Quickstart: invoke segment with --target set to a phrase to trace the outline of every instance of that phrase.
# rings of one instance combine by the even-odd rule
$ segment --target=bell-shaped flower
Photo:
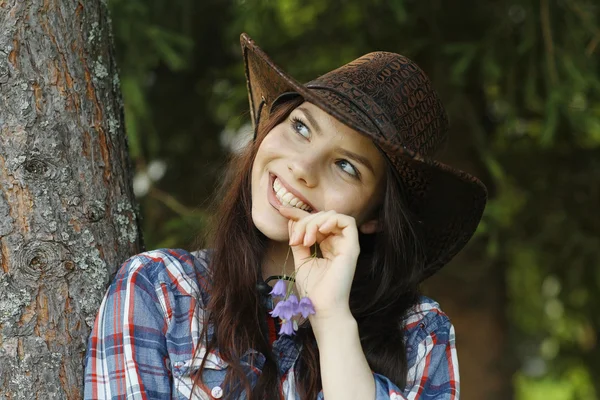
[[[287,286],[285,281],[280,279],[276,283],[272,289],[270,293],[273,297],[285,297],[287,293]]]
[[[282,321],[279,333],[279,335],[285,334],[290,336],[295,334],[294,328],[292,320],[287,319]]]
[[[296,295],[292,294],[290,294],[290,296],[286,299],[290,305],[291,308],[293,313],[292,315],[295,315],[299,313],[299,301]]]
[[[283,320],[290,320],[294,315],[298,313],[298,300],[296,296],[292,294],[288,299],[282,300],[277,303],[275,307],[269,314],[274,317],[278,317]]]
[[[306,318],[310,315],[315,314],[315,310],[313,305],[311,301],[308,297],[304,297],[299,301],[298,308],[298,312],[303,316],[301,317]]]

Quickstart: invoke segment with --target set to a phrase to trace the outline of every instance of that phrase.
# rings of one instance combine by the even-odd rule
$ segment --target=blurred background
[[[423,286],[424,293],[438,300],[456,326],[463,399],[600,399],[600,350],[597,337],[600,326],[600,32],[600,3],[596,0],[498,0],[481,2],[458,0],[109,0],[126,114],[126,128],[135,169],[134,185],[142,216],[142,226],[147,248],[180,247],[190,250],[205,226],[208,202],[220,178],[228,155],[243,146],[250,131],[247,96],[238,35],[245,31],[279,64],[302,83],[373,50],[395,51],[414,59],[429,75],[446,104],[452,126],[449,142],[439,159],[481,177],[490,192],[489,202],[479,230],[464,252]]]

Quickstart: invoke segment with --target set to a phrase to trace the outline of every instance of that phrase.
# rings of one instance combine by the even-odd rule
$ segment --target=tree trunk
[[[0,398],[17,399],[77,399],[82,397],[83,363],[87,338],[108,283],[120,263],[141,249],[122,112],[119,82],[114,60],[106,0],[0,0],[0,371]]]

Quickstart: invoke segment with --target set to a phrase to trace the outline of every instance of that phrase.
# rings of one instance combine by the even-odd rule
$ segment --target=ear
[[[364,234],[372,234],[377,232],[380,231],[380,225],[377,219],[373,219],[368,221],[367,221],[362,224],[358,227],[359,231]]]

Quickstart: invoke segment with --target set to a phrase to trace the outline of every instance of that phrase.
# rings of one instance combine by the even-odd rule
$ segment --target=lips
[[[273,185],[276,178],[280,181],[279,182],[288,193],[290,193],[299,200],[301,201],[311,209],[311,213],[315,213],[319,211],[303,196],[301,194],[291,187],[279,176],[269,173],[269,178],[268,197],[269,201],[274,208],[278,209],[284,205],[281,202],[277,197],[274,190]]]

